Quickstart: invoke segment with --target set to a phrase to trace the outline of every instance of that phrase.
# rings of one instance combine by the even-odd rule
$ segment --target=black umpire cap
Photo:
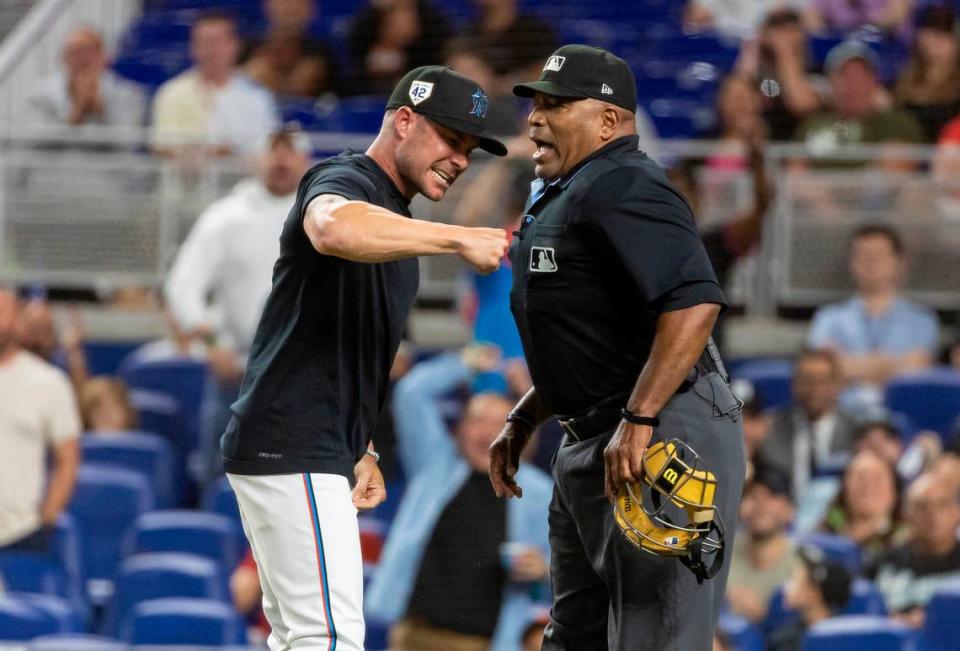
[[[431,65],[416,68],[407,73],[396,85],[387,103],[387,109],[394,109],[405,106],[448,128],[478,137],[479,147],[497,156],[506,156],[507,148],[489,134],[485,125],[489,99],[483,89],[474,81],[444,66]]]
[[[637,110],[637,90],[635,78],[628,64],[622,59],[605,50],[585,45],[565,45],[556,50],[547,60],[541,73],[539,80],[515,85],[513,91],[516,96],[532,97],[538,92],[558,97],[571,98],[592,98],[613,104],[632,112]]]

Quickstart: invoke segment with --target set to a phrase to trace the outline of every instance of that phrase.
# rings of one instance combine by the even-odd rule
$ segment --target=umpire
[[[653,161],[639,151],[634,119],[637,95],[635,78],[624,61],[603,50],[580,45],[562,46],[547,60],[539,80],[515,86],[514,94],[533,98],[534,107],[528,119],[537,175],[525,217],[509,251],[514,273],[511,303],[535,387],[518,403],[491,449],[491,480],[498,496],[523,496],[514,479],[519,455],[537,424],[557,415],[566,433],[553,462],[555,488],[549,515],[554,601],[542,649],[580,651],[608,649],[709,650],[728,574],[729,559],[717,576],[702,583],[675,558],[653,556],[636,549],[619,533],[611,503],[623,483],[640,481],[644,449],[660,440],[677,437],[695,450],[718,481],[716,505],[727,531],[726,548],[732,547],[736,513],[746,468],[739,404],[728,389],[724,367],[708,335],[726,302],[695,228],[690,208]]]

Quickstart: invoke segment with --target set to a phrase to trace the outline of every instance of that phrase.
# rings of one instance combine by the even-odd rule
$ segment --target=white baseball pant
[[[263,610],[272,630],[267,642],[271,651],[363,651],[365,630],[362,607],[363,572],[356,507],[352,503],[350,485],[345,477],[332,474],[304,474],[282,475],[226,475],[237,496],[244,529],[257,564],[263,595]]]

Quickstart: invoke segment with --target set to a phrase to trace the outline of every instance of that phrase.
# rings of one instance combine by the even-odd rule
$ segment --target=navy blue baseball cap
[[[448,128],[477,137],[481,149],[498,156],[506,156],[507,148],[487,131],[486,121],[489,99],[484,90],[474,81],[444,66],[432,65],[416,68],[410,71],[398,82],[388,100],[386,109],[394,109],[405,106]]]

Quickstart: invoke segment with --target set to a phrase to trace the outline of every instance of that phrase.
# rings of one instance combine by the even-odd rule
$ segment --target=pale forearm
[[[41,510],[41,520],[46,524],[52,524],[56,519],[57,515],[63,511],[68,503],[72,494],[79,462],[79,444],[75,441],[60,444],[55,452],[55,459],[47,490]]]
[[[930,354],[924,351],[915,351],[899,356],[892,356],[880,354],[872,354],[856,356],[844,356],[841,361],[848,381],[863,381],[878,384],[882,384],[899,373],[923,369],[929,366],[932,362]]]
[[[720,311],[720,306],[715,304],[700,304],[690,308],[662,313],[658,319],[656,333],[649,358],[643,368],[627,404],[627,408],[634,413],[643,416],[656,416],[677,390],[701,355],[707,343],[715,321]]]
[[[407,218],[374,205],[357,201],[348,201],[330,211],[328,216],[308,215],[307,233],[315,249],[321,253],[357,262],[373,263],[390,261],[417,256],[457,253],[462,249],[463,231],[461,227]]]

